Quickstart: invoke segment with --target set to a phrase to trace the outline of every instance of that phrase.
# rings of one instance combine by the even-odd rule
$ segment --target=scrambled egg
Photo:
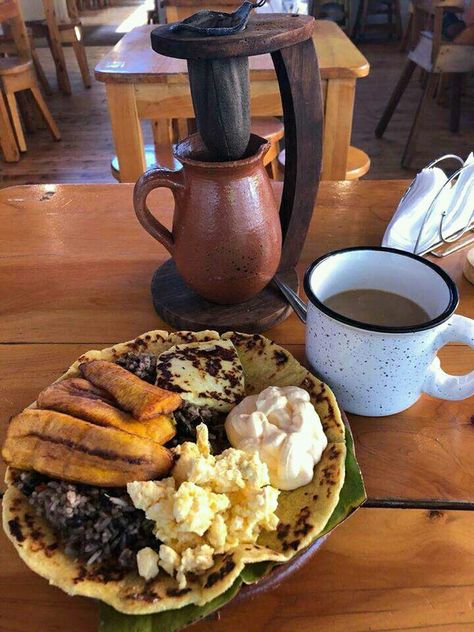
[[[145,511],[147,518],[155,522],[155,535],[163,543],[159,549],[158,558],[148,559],[150,549],[142,549],[137,556],[139,573],[148,580],[158,574],[158,566],[177,579],[180,589],[186,588],[186,573],[200,574],[213,566],[214,556],[234,549],[241,544],[255,543],[262,529],[275,530],[279,521],[275,513],[278,503],[279,491],[270,486],[268,468],[256,452],[251,454],[232,448],[215,457],[210,454],[207,427],[202,423],[197,429],[197,444],[187,442],[174,449],[178,459],[170,477],[159,481],[131,482],[126,487],[135,507]]]

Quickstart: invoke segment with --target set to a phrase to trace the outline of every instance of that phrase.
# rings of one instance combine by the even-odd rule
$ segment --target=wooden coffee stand
[[[194,116],[185,61],[154,53],[150,46],[150,34],[155,27],[143,26],[130,31],[95,67],[96,80],[105,82],[114,144],[120,167],[121,182],[135,182],[146,169],[144,146],[141,127],[141,120],[167,122],[171,119],[185,120]],[[313,39],[317,53],[321,77],[324,115],[322,180],[341,180],[361,177],[369,169],[370,161],[368,156],[358,148],[350,146],[356,82],[369,74],[368,61],[337,25],[328,21],[316,21]],[[270,54],[250,57],[251,101],[251,114],[255,117],[282,116],[282,110],[277,79]]]
[[[314,18],[307,16],[280,14],[259,14],[251,17],[245,31],[223,37],[208,37],[174,31],[167,25],[156,28],[151,35],[152,47],[156,52],[170,57],[191,60],[233,59],[271,53],[279,84],[284,117],[287,164],[280,207],[280,219],[283,237],[282,251],[279,269],[293,289],[298,290],[298,279],[295,271],[311,218],[316,198],[321,167],[323,116],[321,88],[317,58],[312,40]],[[285,299],[271,285],[262,290],[256,297],[240,304],[228,306],[208,302],[187,288],[171,259],[155,272],[152,283],[153,302],[158,313],[173,327],[196,330],[213,328],[221,332],[231,330],[257,333],[277,324],[288,316],[290,308]],[[148,231],[155,220],[147,210],[144,225]]]

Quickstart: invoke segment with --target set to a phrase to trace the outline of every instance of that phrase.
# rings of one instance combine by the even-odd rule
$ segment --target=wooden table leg
[[[145,157],[142,133],[138,112],[135,94],[135,88],[133,84],[119,84],[107,83],[106,87],[113,139],[119,165],[121,182],[135,182],[146,169]]]
[[[352,126],[354,100],[355,92],[355,79],[329,79],[327,83],[323,140],[322,179],[327,180],[346,180],[346,174]]]
[[[64,52],[61,42],[61,37],[55,13],[53,0],[43,0],[43,4],[48,30],[48,41],[56,68],[57,81],[60,89],[64,94],[68,95],[72,94],[71,86],[67,70]]]
[[[20,157],[19,151],[11,124],[9,118],[3,95],[0,91],[0,146],[2,150],[4,158],[6,162],[18,162]]]
[[[154,140],[155,150],[157,151],[164,146],[171,146],[172,142],[172,123],[171,119],[159,119],[151,121],[153,138]]]

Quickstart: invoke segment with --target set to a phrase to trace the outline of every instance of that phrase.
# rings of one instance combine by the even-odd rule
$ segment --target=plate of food
[[[261,335],[232,333],[153,331],[103,350],[86,352],[55,382],[42,391],[35,402],[11,419],[1,455],[8,466],[3,504],[3,528],[21,558],[32,570],[70,595],[86,596],[101,601],[100,632],[162,632],[178,630],[224,606],[229,601],[270,589],[310,558],[328,534],[366,500],[350,428],[329,387],[316,378],[286,350]]]

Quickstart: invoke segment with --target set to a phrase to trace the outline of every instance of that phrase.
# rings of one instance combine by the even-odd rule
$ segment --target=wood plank
[[[363,508],[337,529],[310,562],[279,587],[252,600],[228,606],[221,610],[219,620],[209,619],[192,627],[196,632],[213,631],[230,632],[241,628],[244,620],[246,632],[260,632],[267,630],[313,632],[317,629],[334,632],[384,632],[390,630],[448,630],[452,632],[474,629],[472,558],[474,554],[474,542],[471,536],[474,526],[474,513],[458,511],[388,510]],[[0,538],[0,606],[2,614],[1,629],[10,632],[31,632],[33,621],[35,630],[53,632],[97,632],[97,605],[91,600],[76,598],[72,599],[31,572],[24,566],[2,534]]]
[[[427,503],[474,502],[474,451],[472,447],[471,407],[468,401],[447,403],[424,395],[415,406],[401,414],[383,419],[365,418],[351,415],[350,420],[356,442],[356,449],[370,501],[382,504],[395,499],[406,502],[418,500]],[[60,376],[82,353],[93,348],[103,348],[106,344],[81,343],[77,344],[42,344],[0,345],[0,445],[3,441],[7,420],[32,402],[41,390]],[[453,373],[465,373],[473,366],[474,352],[464,347],[451,346],[443,349],[439,355],[446,370]],[[285,345],[300,361],[304,361],[304,345]],[[0,480],[3,480],[3,466],[0,464]]]
[[[132,185],[47,185],[34,187],[17,187],[0,191],[0,311],[0,342],[112,342],[129,339],[148,329],[163,328],[163,324],[153,311],[149,289],[154,269],[168,257],[163,248],[142,229],[135,218],[132,203]],[[351,245],[377,245],[400,197],[407,185],[407,181],[360,181],[362,182],[321,183],[316,208],[298,269],[300,278],[311,261],[328,251]],[[462,297],[458,312],[472,317],[474,313],[474,290],[462,274],[463,251],[440,261],[458,285]],[[270,337],[283,344],[303,342],[304,328],[294,315],[269,332]],[[156,209],[159,220],[170,227],[174,200],[168,191],[158,190],[150,198],[151,207]],[[18,240],[18,219],[21,215],[23,226],[28,227]],[[282,185],[275,184],[277,192]]]
[[[155,53],[150,47],[150,33],[156,26],[140,26],[124,36],[111,52],[106,55],[96,66],[95,73],[97,81],[120,83],[136,83],[140,82],[161,83],[177,77],[186,80],[187,70],[186,61],[167,57]],[[318,56],[321,75],[322,79],[365,77],[369,72],[369,65],[364,56],[336,24],[328,21],[317,21],[313,38]],[[261,55],[250,58],[251,79],[275,81],[275,75],[270,55]]]

